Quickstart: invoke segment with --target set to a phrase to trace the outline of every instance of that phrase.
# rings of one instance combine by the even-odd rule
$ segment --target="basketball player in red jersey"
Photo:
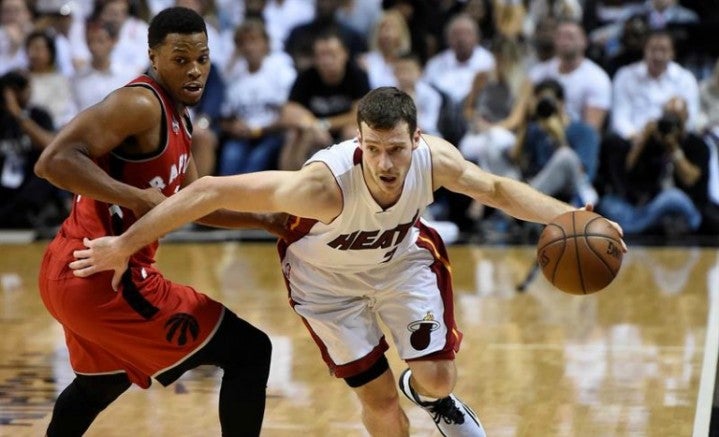
[[[59,187],[75,193],[73,209],[45,253],[40,272],[39,289],[48,311],[63,325],[72,367],[77,378],[59,395],[46,435],[81,436],[99,413],[134,383],[146,389],[154,379],[167,386],[186,371],[203,364],[215,364],[224,370],[220,393],[219,414],[223,435],[259,436],[264,412],[266,383],[269,372],[271,344],[266,334],[242,320],[224,306],[191,288],[168,281],[153,266],[157,240],[135,252],[120,285],[113,290],[111,272],[83,279],[75,277],[67,265],[73,260],[73,251],[83,248],[83,238],[120,234],[147,211],[197,178],[195,165],[190,154],[192,129],[186,108],[199,102],[211,67],[204,19],[189,9],[176,7],[164,10],[152,19],[148,33],[150,73],[134,80],[72,120],[41,155],[35,172]],[[225,227],[263,226],[263,222],[251,215],[219,210],[199,220],[202,224]]]
[[[440,186],[464,194],[521,219],[545,224],[574,207],[547,196],[524,183],[490,174],[463,158],[454,146],[441,138],[421,134],[417,126],[415,103],[409,95],[393,87],[379,87],[363,97],[357,107],[358,137],[319,151],[300,170],[291,172],[271,171],[224,177],[206,177],[149,211],[120,236],[111,236],[85,242],[88,249],[76,251],[77,260],[69,265],[78,277],[90,277],[114,270],[114,282],[126,271],[128,257],[134,250],[175,227],[222,207],[240,211],[285,211],[296,216],[280,244],[282,267],[293,308],[310,331],[330,371],[354,390],[361,404],[363,421],[371,436],[409,436],[409,427],[385,353],[389,346],[379,320],[383,323],[399,355],[408,365],[399,378],[399,388],[410,400],[430,414],[441,434],[450,437],[486,437],[478,416],[453,393],[458,378],[454,360],[463,337],[454,319],[450,264],[439,234],[419,219]]]

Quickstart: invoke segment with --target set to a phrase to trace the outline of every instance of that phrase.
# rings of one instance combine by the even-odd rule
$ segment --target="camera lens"
[[[546,97],[542,97],[537,103],[535,110],[536,116],[541,119],[546,119],[553,115],[557,112],[557,108],[555,103],[553,99]]]

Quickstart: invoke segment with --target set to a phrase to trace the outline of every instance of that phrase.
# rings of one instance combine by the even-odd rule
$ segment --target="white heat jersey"
[[[343,211],[331,224],[324,224],[316,220],[296,219],[292,230],[299,239],[292,238],[287,249],[287,255],[320,269],[329,268],[335,272],[360,272],[400,260],[415,246],[419,233],[416,224],[425,209],[433,200],[431,152],[425,141],[421,139],[417,148],[413,151],[411,165],[406,177],[400,199],[391,207],[384,209],[372,198],[363,176],[361,162],[362,152],[356,140],[348,140],[318,152],[306,162],[324,162],[334,175],[343,197]]]

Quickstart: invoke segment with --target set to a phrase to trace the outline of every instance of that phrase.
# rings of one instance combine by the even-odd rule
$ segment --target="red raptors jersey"
[[[161,103],[163,124],[158,149],[154,152],[145,156],[126,157],[113,152],[95,159],[96,164],[115,179],[142,189],[153,187],[160,189],[165,196],[170,196],[179,190],[184,179],[190,157],[191,141],[190,123],[186,113],[180,114],[162,87],[151,77],[143,75],[130,82],[127,87],[144,87],[153,91]],[[70,216],[63,223],[60,233],[69,238],[80,238],[87,237],[91,239],[107,235],[118,235],[125,231],[136,219],[132,211],[89,198],[76,195]],[[157,245],[156,241],[134,254],[129,263],[148,265],[153,263]]]

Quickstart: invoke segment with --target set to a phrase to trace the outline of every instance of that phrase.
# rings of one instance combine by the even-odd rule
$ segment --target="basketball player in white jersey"
[[[437,233],[419,220],[425,207],[432,202],[434,191],[443,186],[521,219],[545,224],[573,207],[536,191],[524,183],[492,175],[465,160],[454,146],[438,137],[421,135],[416,126],[416,109],[411,97],[394,87],[373,89],[358,105],[358,137],[317,152],[299,171],[271,171],[224,177],[204,177],[155,207],[119,237],[106,237],[84,242],[88,249],[77,251],[71,267],[80,278],[105,270],[114,270],[117,283],[131,253],[171,230],[220,208],[254,212],[285,212],[292,214],[285,237],[279,243],[282,265],[294,310],[301,316],[333,374],[344,379],[361,400],[363,421],[371,436],[409,436],[409,421],[401,408],[393,374],[383,353],[389,348],[377,320],[383,320],[398,351],[409,367],[399,377],[400,390],[412,401],[430,413],[443,436],[485,436],[484,431],[475,413],[452,393],[457,379],[454,357],[463,336],[455,324],[449,266],[446,251]]]

